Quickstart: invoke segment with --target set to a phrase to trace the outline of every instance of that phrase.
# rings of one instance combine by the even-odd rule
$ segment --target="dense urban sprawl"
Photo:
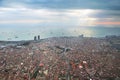
[[[26,45],[7,46],[0,49],[0,80],[120,80],[120,52],[115,48],[111,47],[111,43],[107,40],[102,38],[80,37],[62,37],[58,38],[55,37],[42,40],[30,42],[30,44]]]

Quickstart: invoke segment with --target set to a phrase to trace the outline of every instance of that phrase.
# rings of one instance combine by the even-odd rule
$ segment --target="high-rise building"
[[[40,40],[40,35],[38,35],[38,40]]]
[[[37,39],[37,37],[35,35],[34,38],[35,42]]]

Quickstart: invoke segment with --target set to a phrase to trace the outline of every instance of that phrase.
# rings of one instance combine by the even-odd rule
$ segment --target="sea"
[[[56,37],[71,36],[78,36],[82,34],[86,37],[104,37],[108,35],[115,35],[120,36],[120,28],[118,27],[103,27],[99,26],[95,27],[85,27],[81,26],[83,27],[79,26],[76,27],[72,26],[71,27],[69,26],[66,27],[62,26],[57,27],[53,26],[55,27],[51,26],[31,26],[33,27],[29,26],[23,27],[20,26],[16,27],[18,26],[14,27],[16,26],[12,27],[13,26],[5,27],[1,27],[0,25],[0,41],[14,41],[29,40],[33,40],[34,38],[34,36],[36,36],[40,35],[40,38],[43,39],[51,37]]]

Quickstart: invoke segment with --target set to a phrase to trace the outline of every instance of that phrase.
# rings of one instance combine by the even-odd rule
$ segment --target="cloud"
[[[120,22],[97,22],[94,24],[99,25],[120,25]]]
[[[87,9],[69,9],[63,10],[47,9],[38,9],[22,7],[11,8],[7,8],[3,7],[5,8],[0,8],[0,24],[22,24],[20,23],[25,24],[33,24],[50,26],[89,26],[106,25],[104,26],[109,25],[120,25],[120,24],[114,22],[120,22],[120,18],[119,13],[120,11],[112,10],[103,10]],[[110,23],[102,23],[104,22],[112,22]],[[114,15],[117,14],[119,15]]]
[[[87,9],[83,10],[82,8],[82,10],[76,9],[77,10],[73,9],[64,11],[61,11],[57,10],[59,11],[48,9],[33,9],[19,8],[21,9],[15,8],[0,8],[1,13],[0,14],[0,24],[5,24],[10,23],[8,24],[12,23],[11,24],[17,23],[32,24],[32,23],[41,24],[41,23],[53,25],[55,24],[60,25],[84,25],[88,26],[91,25],[92,21],[96,20],[94,19],[96,18],[92,18],[91,16],[95,11],[96,10]]]
[[[0,24],[11,23],[29,23],[30,21],[30,24],[34,23],[39,24],[41,23],[49,25],[68,25],[85,26],[91,26],[100,25],[95,23],[101,22],[99,23],[105,22],[119,22],[120,20],[120,4],[119,6],[120,0],[109,0],[111,1],[105,0],[0,0]],[[110,25],[114,25],[116,24],[112,24]]]
[[[31,24],[35,23],[39,23],[46,22],[48,21],[38,20],[3,20],[5,21],[1,20],[0,23],[1,24],[14,24],[19,23],[26,24],[33,23]]]
[[[116,18],[120,17],[120,10],[96,10],[96,14],[95,12],[92,16],[93,17],[105,18],[109,18],[108,17],[110,18],[111,17],[116,17]]]
[[[43,8],[58,9],[98,9],[113,10],[120,10],[120,6],[119,3],[120,5],[120,0],[2,0],[1,3],[2,5],[10,7],[13,6],[11,7],[15,7],[19,5],[20,7],[20,5],[32,8],[40,8],[38,9]]]

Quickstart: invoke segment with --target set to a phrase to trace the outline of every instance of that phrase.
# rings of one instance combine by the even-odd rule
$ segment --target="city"
[[[0,0],[0,80],[120,80],[120,0]]]
[[[120,59],[120,47],[119,49],[120,44],[120,36],[107,36],[103,38],[85,37],[81,35],[77,37],[55,37],[43,39],[40,39],[40,37],[34,37],[34,40],[28,42],[24,42],[28,44],[20,44],[20,42],[13,43],[17,45],[11,45],[8,43],[10,42],[6,43],[10,45],[7,46],[1,47],[0,52],[1,57],[0,58],[0,79],[3,80],[119,80],[120,78]],[[118,48],[116,48],[112,47],[114,43],[119,45]]]

